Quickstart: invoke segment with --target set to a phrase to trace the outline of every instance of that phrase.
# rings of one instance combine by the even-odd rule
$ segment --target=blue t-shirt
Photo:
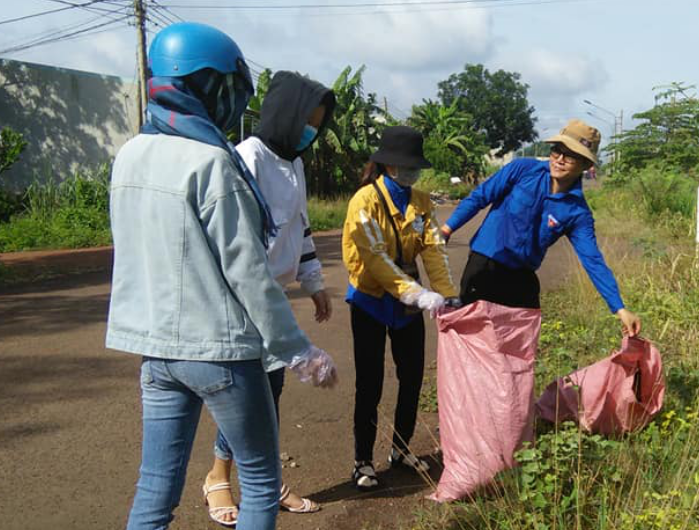
[[[522,158],[508,164],[475,189],[467,198],[463,199],[446,223],[454,232],[487,206],[491,204],[491,209],[470,244],[472,250],[512,268],[538,269],[548,249],[564,234],[568,237],[589,277],[613,313],[624,307],[615,278],[606,264],[597,244],[593,217],[584,197],[580,179],[568,192],[551,194],[551,180],[549,162]]]

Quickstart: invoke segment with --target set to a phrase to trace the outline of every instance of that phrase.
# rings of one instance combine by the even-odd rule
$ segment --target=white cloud
[[[529,101],[537,110],[536,115],[538,119],[537,128],[543,136],[550,136],[563,126],[572,117],[584,119],[589,118],[581,104],[585,95],[603,88],[608,82],[610,77],[601,60],[594,60],[582,53],[573,53],[559,49],[555,51],[543,48],[523,48],[514,53],[510,52],[504,61],[506,69],[522,73],[521,80],[529,85]]]
[[[107,73],[118,75],[128,78],[134,77],[136,73],[136,60],[137,56],[136,41],[133,28],[128,28],[128,30],[101,34],[90,40],[89,45],[77,47],[71,58],[74,68],[102,73],[103,69],[108,68]]]
[[[600,63],[582,55],[573,54],[542,49],[535,49],[528,53],[521,62],[520,70],[534,91],[542,93],[562,96],[567,95],[576,95],[589,90],[598,88],[607,82],[608,74]]]
[[[489,12],[477,10],[462,10],[453,12],[383,13],[352,20],[342,17],[329,20],[313,19],[310,24],[311,32],[322,37],[321,53],[342,57],[351,62],[371,64],[373,68],[379,68],[394,72],[430,72],[470,62],[481,61],[491,53],[493,43],[492,24]]]

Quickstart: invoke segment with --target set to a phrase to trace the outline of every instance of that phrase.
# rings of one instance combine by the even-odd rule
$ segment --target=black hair
[[[374,162],[370,161],[364,167],[362,176],[360,182],[360,188],[370,184],[378,179],[382,174],[386,172],[386,168],[384,164]]]

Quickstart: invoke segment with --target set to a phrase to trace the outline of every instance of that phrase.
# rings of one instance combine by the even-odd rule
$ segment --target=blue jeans
[[[141,469],[127,530],[165,530],[173,518],[172,512],[178,506],[185,481],[186,471],[202,407],[206,406],[233,449],[241,491],[240,513],[237,530],[274,530],[278,510],[281,475],[278,444],[278,431],[269,381],[260,361],[206,362],[164,360],[144,357],[141,373],[143,412],[143,440]]]
[[[267,374],[269,381],[277,419],[277,423],[279,426],[279,400],[283,389],[285,369],[281,368]],[[230,447],[220,429],[219,429],[217,433],[214,449],[215,456],[221,460],[233,460],[233,453]]]

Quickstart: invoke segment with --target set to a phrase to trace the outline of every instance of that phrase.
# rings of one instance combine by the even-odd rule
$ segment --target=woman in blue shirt
[[[519,159],[505,166],[463,200],[441,229],[446,239],[488,205],[492,208],[470,243],[471,251],[461,282],[460,298],[465,304],[485,300],[512,307],[539,308],[539,283],[534,270],[539,268],[548,249],[564,234],[568,237],[589,277],[613,313],[620,318],[625,332],[634,337],[641,329],[641,320],[624,306],[615,278],[605,262],[596,242],[593,217],[582,192],[581,179],[583,172],[597,162],[596,153],[601,139],[599,131],[578,120],[571,120],[559,134],[545,141],[552,144],[549,161]]]

